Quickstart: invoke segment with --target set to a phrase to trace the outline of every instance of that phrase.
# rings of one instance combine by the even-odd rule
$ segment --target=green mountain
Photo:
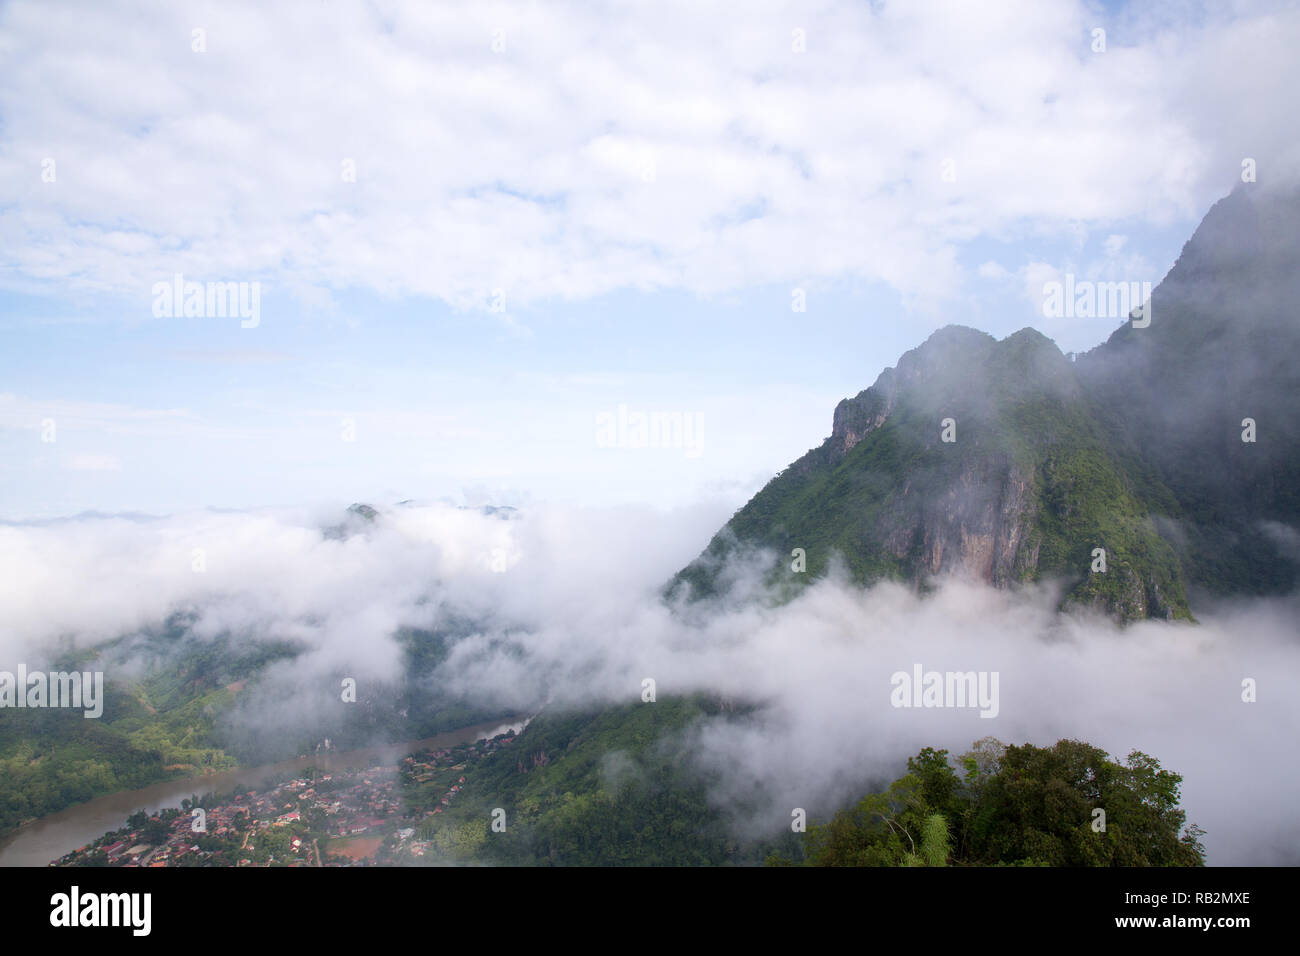
[[[665,588],[673,600],[788,598],[840,562],[860,584],[891,577],[925,587],[945,573],[961,572],[1000,587],[1048,579],[1062,581],[1062,605],[1095,607],[1124,619],[1188,618],[1200,595],[1276,594],[1294,588],[1300,536],[1300,433],[1295,396],[1300,395],[1300,265],[1296,237],[1300,192],[1238,190],[1214,206],[1150,299],[1150,325],[1123,323],[1103,345],[1073,360],[1032,328],[1001,339],[955,325],[940,330],[834,411],[830,436],[771,480]],[[317,724],[301,740],[268,720],[234,721],[240,703],[258,694],[265,665],[298,654],[294,646],[197,641],[179,617],[163,629],[95,650],[149,662],[133,686],[111,688],[104,722],[39,712],[40,726],[0,714],[0,829],[103,792],[140,785],[192,766],[271,760],[326,734],[345,744],[423,735],[489,717],[430,683],[455,641],[476,631],[475,622],[455,620],[438,631],[403,631],[406,680],[361,703],[344,724]],[[745,719],[748,706],[702,696],[539,716],[511,749],[466,770],[468,798],[428,828],[479,825],[498,806],[509,810],[508,836],[491,844],[490,861],[518,864],[757,862],[773,849],[791,853],[789,833],[748,841],[736,838],[709,796],[710,782],[690,760],[691,730],[704,723]],[[953,859],[981,862],[1074,861],[1080,855],[1064,819],[1033,818],[1024,800],[994,787],[985,793],[898,803],[922,831],[940,814],[964,842]],[[1150,846],[1110,845],[1108,860],[1165,859],[1195,849],[1195,833],[1178,845],[1181,819],[1163,811],[1154,825],[1134,803],[1132,819],[1151,832]],[[1050,790],[1061,779],[1085,796],[1074,769],[1100,765],[1092,751],[1059,746],[1050,754],[1026,748],[1011,754]],[[833,860],[844,842],[892,861],[902,850],[851,815],[832,822],[815,850]],[[1151,789],[1173,808],[1177,795],[1144,759],[1110,772],[1129,790]],[[379,513],[357,504],[327,538],[363,533]]]
[[[337,689],[344,672],[325,674],[288,692],[283,677],[275,678],[272,666],[296,660],[305,650],[299,643],[228,633],[201,636],[195,632],[196,613],[179,610],[157,625],[33,665],[34,670],[102,670],[114,676],[105,682],[103,717],[87,721],[80,710],[64,708],[0,708],[0,838],[24,822],[105,794],[139,788],[158,781],[244,766],[257,766],[310,752],[327,736],[337,751],[420,738],[509,715],[506,711],[469,702],[441,687],[432,677],[457,641],[474,632],[477,623],[449,614],[437,629],[400,628],[393,636],[402,649],[403,665],[399,680],[371,683],[352,706],[340,707]],[[363,521],[375,519],[350,508]]]
[[[1278,593],[1294,588],[1300,514],[1300,457],[1294,396],[1300,395],[1300,328],[1296,321],[1299,193],[1238,191],[1214,205],[1149,303],[1150,324],[1127,322],[1085,356],[1065,357],[1047,337],[1029,328],[1001,340],[959,325],[943,328],[880,375],[874,385],[835,407],[830,436],[772,479],[664,589],[672,601],[787,599],[839,561],[860,584],[891,576],[923,587],[945,572],[962,572],[1000,587],[1052,578],[1063,582],[1062,605],[1095,607],[1122,619],[1187,618],[1200,595]],[[743,718],[745,707],[720,719],[719,702],[704,697],[541,716],[522,735],[511,753],[470,772],[470,790],[517,813],[509,840],[493,845],[497,862],[574,863],[750,862],[790,834],[771,833],[771,842],[730,842],[722,811],[708,803],[706,780],[680,761],[699,722]],[[952,830],[954,862],[1056,864],[1198,864],[1198,828],[1183,829],[1175,776],[1141,753],[1122,765],[1088,746],[1064,741],[1052,749],[1012,748],[1015,786],[982,788],[983,770],[936,795],[923,779],[948,763],[923,750],[909,778],[818,827],[787,857],[816,863],[908,861],[912,846],[893,845],[880,817],[911,813],[922,835],[938,817]],[[1084,839],[1098,766],[1121,791],[1132,842]],[[1243,441],[1244,418],[1255,419],[1255,441]],[[1097,548],[1105,550],[1106,571],[1093,571]],[[460,811],[482,817],[483,807],[467,800]]]
[[[788,597],[840,560],[858,583],[893,577],[922,585],[954,571],[1000,587],[1046,579],[1064,582],[1063,606],[1092,606],[1123,619],[1191,617],[1188,592],[1277,593],[1295,584],[1294,565],[1284,559],[1300,509],[1300,467],[1293,412],[1300,334],[1294,315],[1297,269],[1294,229],[1300,198],[1295,192],[1261,197],[1242,188],[1214,206],[1150,301],[1150,322],[1128,321],[1102,346],[1073,361],[1032,328],[1000,340],[966,327],[944,327],[881,374],[873,386],[836,406],[830,436],[772,479],[669,584],[669,597],[698,599],[733,594],[757,558],[763,584]],[[1257,441],[1242,441],[1245,418],[1255,419]]]

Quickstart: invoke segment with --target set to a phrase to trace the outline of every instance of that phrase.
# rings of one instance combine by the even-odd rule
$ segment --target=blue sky
[[[1117,320],[1043,318],[1042,282],[1068,273],[1104,280],[1159,282],[1208,207],[1240,181],[1243,158],[1255,160],[1261,182],[1296,168],[1285,89],[1294,86],[1298,15],[1280,4],[1236,4],[1210,14],[1193,7],[1015,3],[975,13],[967,5],[755,4],[742,21],[713,5],[670,5],[653,15],[624,5],[343,5],[324,18],[318,6],[144,5],[138,22],[93,3],[49,10],[19,1],[0,7],[0,357],[0,518],[15,520],[79,513],[394,500],[642,502],[665,508],[713,498],[738,506],[771,475],[827,435],[835,402],[858,391],[936,328],[955,321],[1002,336],[1033,324],[1069,352],[1100,343]],[[180,272],[192,281],[258,283],[262,299],[255,328],[229,316],[155,317],[152,287]],[[595,423],[619,410],[683,414],[698,424],[699,450],[601,447]],[[1107,29],[1106,50],[1094,50],[1096,25]]]

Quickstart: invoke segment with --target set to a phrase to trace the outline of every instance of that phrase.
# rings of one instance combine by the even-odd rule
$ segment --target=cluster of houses
[[[265,792],[237,793],[218,805],[205,807],[201,830],[195,830],[196,820],[188,811],[173,815],[164,842],[158,846],[145,841],[145,827],[117,831],[79,849],[57,861],[56,865],[84,865],[98,860],[112,866],[164,866],[216,864],[251,866],[254,860],[247,852],[255,847],[261,833],[291,826],[293,835],[288,842],[294,858],[276,861],[290,865],[320,865],[306,815],[327,822],[317,835],[350,836],[385,828],[400,810],[400,796],[396,789],[397,767],[376,767],[351,772],[327,773],[313,779],[297,778]],[[148,820],[155,826],[161,818],[156,814]]]
[[[204,807],[203,829],[195,832],[192,814],[173,810],[149,818],[145,826],[115,831],[69,854],[52,865],[82,865],[106,862],[108,866],[258,865],[253,851],[262,835],[288,826],[291,858],[274,860],[277,865],[322,866],[320,839],[348,840],[355,837],[393,837],[387,843],[397,854],[420,858],[431,852],[431,841],[416,838],[415,822],[441,814],[465,788],[467,762],[490,753],[513,740],[512,736],[478,744],[407,755],[398,766],[376,766],[354,771],[339,771],[289,780],[268,791],[234,794],[219,805]],[[402,794],[449,772],[454,775],[444,792],[440,782],[431,797],[418,800],[419,807],[408,806]],[[167,836],[161,844],[154,843],[160,819],[168,822]]]
[[[148,844],[141,844],[131,845],[142,836],[139,831],[134,831],[102,848],[110,862],[126,866],[138,866],[143,856],[144,865],[166,866],[164,862],[152,863],[155,848]]]

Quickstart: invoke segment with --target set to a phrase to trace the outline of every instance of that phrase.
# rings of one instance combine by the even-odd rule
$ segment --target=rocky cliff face
[[[865,390],[835,407],[830,436],[776,477],[735,516],[698,559],[673,579],[668,592],[702,597],[727,592],[726,559],[749,549],[771,552],[766,582],[789,594],[840,558],[860,582],[891,576],[921,584],[937,575],[959,573],[1002,587],[1048,577],[1064,582],[1065,604],[1093,606],[1124,619],[1188,617],[1187,586],[1211,590],[1282,589],[1294,583],[1294,572],[1259,528],[1300,519],[1300,470],[1296,466],[1296,427],[1284,413],[1300,381],[1291,358],[1300,356],[1295,316],[1297,244],[1277,206],[1300,210],[1296,195],[1269,199],[1267,211],[1249,194],[1237,193],[1215,206],[1153,298],[1152,325],[1140,330],[1126,323],[1103,347],[1072,363],[1046,338],[1030,328],[1002,340],[956,325],[938,331]],[[1270,422],[1274,442],[1268,449],[1242,448],[1237,422],[1254,408]],[[807,571],[798,571],[790,555],[797,547],[806,553]]]

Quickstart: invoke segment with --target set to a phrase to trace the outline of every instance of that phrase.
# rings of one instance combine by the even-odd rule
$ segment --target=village
[[[466,788],[465,772],[472,764],[514,741],[514,734],[503,734],[492,740],[409,754],[395,764],[328,772],[312,768],[258,790],[244,790],[221,796],[212,795],[149,815],[141,810],[128,819],[126,827],[109,833],[49,864],[53,866],[150,867],[205,866],[231,867],[399,865],[433,862],[438,855],[436,838],[443,814]]]

